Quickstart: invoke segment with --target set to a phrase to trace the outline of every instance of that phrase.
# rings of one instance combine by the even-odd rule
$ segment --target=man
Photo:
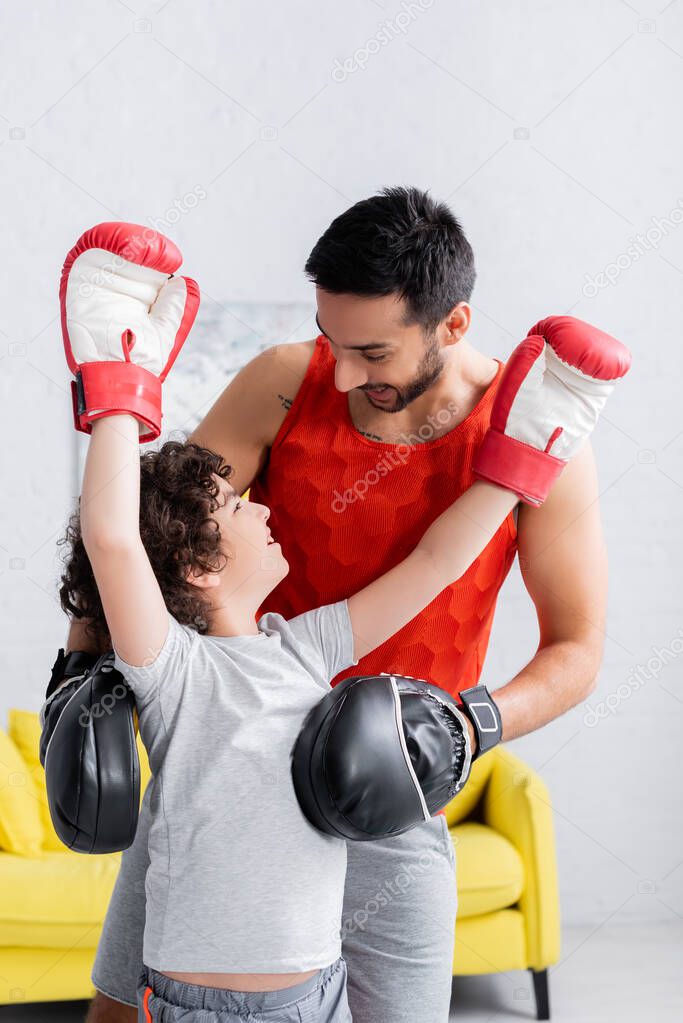
[[[231,485],[271,508],[270,529],[287,554],[291,572],[261,607],[289,617],[352,594],[405,556],[436,516],[472,483],[471,460],[484,434],[502,365],[478,352],[468,341],[475,270],[471,247],[450,210],[416,189],[394,188],[359,203],[338,217],[318,241],[305,266],[317,288],[319,338],[267,349],[240,371],[189,439],[219,452],[234,469]],[[495,694],[506,740],[531,732],[585,699],[594,687],[601,655],[606,587],[606,562],[598,510],[596,472],[588,445],[567,468],[542,508],[520,507],[518,522],[511,515],[473,566],[392,639],[343,674],[394,672],[428,679],[455,694],[476,684],[481,672],[498,593],[516,553],[539,622],[539,649],[529,664]],[[376,842],[350,843],[342,930],[349,1002],[355,1023],[445,1023],[448,1016],[456,902],[454,856],[443,817],[436,817],[404,835]],[[142,961],[148,810],[144,800],[134,844],[124,853],[92,974],[98,993],[88,1015],[89,1023],[127,1023],[136,1019],[135,983]],[[71,626],[69,649],[90,649],[81,626]],[[411,879],[406,887],[392,884],[401,871]]]

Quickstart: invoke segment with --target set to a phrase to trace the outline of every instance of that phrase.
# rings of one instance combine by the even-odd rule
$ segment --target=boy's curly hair
[[[221,538],[217,522],[209,517],[218,507],[219,489],[212,472],[228,481],[234,470],[219,455],[194,443],[167,441],[157,450],[142,453],[140,459],[140,535],[169,612],[180,622],[204,633],[208,630],[210,611],[202,592],[184,579],[187,569],[192,566],[204,572],[220,572],[228,558],[221,548]],[[81,535],[80,508],[69,519],[65,535],[57,543],[68,547],[59,592],[61,608],[75,619],[90,619],[85,631],[100,645],[111,646],[111,641],[96,582]]]

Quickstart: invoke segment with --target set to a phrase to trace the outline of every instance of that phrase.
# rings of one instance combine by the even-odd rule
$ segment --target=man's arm
[[[263,469],[270,449],[304,378],[315,345],[314,341],[272,346],[255,357],[238,372],[188,439],[221,455],[235,469],[230,483],[239,494],[243,494]]]
[[[102,640],[97,640],[89,633],[85,630],[88,624],[88,619],[83,619],[79,620],[74,618],[70,620],[67,638],[65,646],[65,652],[82,651],[82,652],[100,655],[106,653],[110,646]]]
[[[504,740],[510,740],[538,729],[584,700],[595,689],[603,648],[607,587],[607,560],[599,513],[597,476],[591,445],[587,442],[557,481],[544,505],[539,508],[520,505],[518,531],[520,568],[527,590],[535,605],[539,624],[539,646],[536,655],[510,682],[495,691],[494,697],[502,717]]]

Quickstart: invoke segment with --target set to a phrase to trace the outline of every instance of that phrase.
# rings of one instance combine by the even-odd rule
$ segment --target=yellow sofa
[[[90,973],[106,910],[119,868],[121,852],[93,857],[70,851],[61,844],[53,828],[48,809],[43,769],[38,758],[40,727],[37,713],[12,709],[7,732],[0,731],[0,1004],[86,999],[94,997]],[[141,770],[141,794],[151,778],[146,753],[138,735]]]
[[[105,913],[119,867],[121,853],[90,857],[64,849],[52,828],[46,799],[43,770],[38,759],[39,720],[33,711],[10,710],[8,733],[0,731],[0,1004],[92,998],[90,972]],[[503,747],[476,762],[465,790],[446,808],[450,833],[456,849],[458,905],[453,975],[480,974],[523,969],[533,973],[539,1019],[547,1018],[547,967],[559,959],[559,915],[552,813],[547,788],[532,770]],[[143,793],[150,776],[146,753],[138,737]]]
[[[549,1019],[548,967],[560,960],[560,915],[553,819],[549,793],[540,776],[502,745],[475,762],[465,789],[446,807],[449,830],[456,852],[458,902],[453,967],[453,976],[495,973],[513,970],[531,970],[538,1019]]]

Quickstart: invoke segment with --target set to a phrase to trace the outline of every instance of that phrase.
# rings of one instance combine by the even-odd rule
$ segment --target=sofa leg
[[[548,974],[547,968],[540,971],[531,970],[533,981],[537,1013],[537,1020],[550,1020]]]

